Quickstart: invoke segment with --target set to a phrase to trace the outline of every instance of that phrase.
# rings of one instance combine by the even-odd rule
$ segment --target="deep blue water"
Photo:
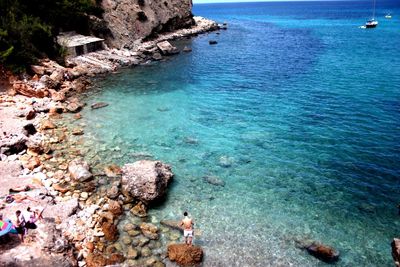
[[[176,43],[181,47],[188,44],[194,52],[173,57],[166,61],[123,71],[104,80],[84,99],[89,103],[103,100],[111,104],[100,110],[84,110],[83,117],[88,158],[121,164],[148,157],[170,163],[176,175],[165,203],[150,212],[154,221],[164,218],[178,218],[185,209],[192,214],[202,234],[194,241],[206,248],[205,266],[320,266],[324,264],[296,247],[294,240],[313,239],[335,247],[342,253],[337,266],[392,266],[390,243],[392,238],[400,235],[400,225],[397,205],[400,201],[400,1],[378,2],[376,16],[380,25],[370,30],[358,28],[372,15],[372,2],[299,2],[212,4],[195,5],[193,14],[228,23],[228,30],[204,35]],[[225,187],[211,185],[202,178],[209,175],[225,181]],[[214,47],[207,44],[210,39],[219,41]],[[394,18],[388,20],[383,16],[390,12]]]

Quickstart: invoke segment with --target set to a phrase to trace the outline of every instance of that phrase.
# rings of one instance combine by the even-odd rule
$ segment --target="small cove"
[[[124,70],[97,83],[97,87],[82,98],[88,103],[103,101],[111,105],[97,110],[83,109],[83,118],[73,124],[85,127],[82,148],[91,163],[114,163],[120,165],[145,158],[161,160],[171,165],[176,176],[169,189],[166,201],[150,211],[150,220],[175,219],[186,209],[192,214],[202,234],[194,241],[205,248],[205,266],[318,266],[325,265],[294,246],[294,239],[314,239],[333,246],[341,252],[340,266],[391,265],[390,242],[398,233],[399,224],[397,210],[399,187],[399,137],[400,55],[394,44],[400,40],[399,34],[393,30],[399,23],[398,18],[383,24],[379,32],[364,32],[353,26],[367,11],[352,3],[346,12],[333,15],[332,9],[339,10],[342,4],[310,8],[307,19],[299,18],[293,8],[304,10],[305,3],[298,3],[284,14],[279,5],[270,3],[252,6],[240,14],[241,5],[215,5],[213,11],[208,11],[204,5],[194,9],[202,15],[229,23],[229,30],[179,42],[180,46],[189,45],[194,51],[170,58],[166,61]],[[225,182],[224,187],[206,183],[204,176],[216,177]],[[208,45],[210,38],[219,41],[216,46]],[[372,61],[376,68],[373,72],[368,66]],[[340,23],[346,30],[335,28]],[[386,42],[374,42],[378,37]]]

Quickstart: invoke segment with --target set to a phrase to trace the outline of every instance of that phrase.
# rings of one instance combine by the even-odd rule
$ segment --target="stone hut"
[[[74,32],[65,32],[60,34],[57,38],[57,43],[63,47],[67,49],[67,56],[75,57],[83,54],[93,52],[98,50],[103,49],[103,45],[104,39],[99,38],[92,36],[86,36],[78,34]]]

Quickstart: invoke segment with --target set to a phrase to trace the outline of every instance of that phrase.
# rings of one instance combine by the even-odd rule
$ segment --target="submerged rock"
[[[93,103],[91,106],[92,109],[97,109],[105,107],[109,105],[108,103],[103,102],[99,102],[97,103]]]
[[[161,197],[165,194],[169,182],[172,178],[173,174],[170,166],[159,161],[142,160],[136,162],[132,164],[125,164],[122,169],[122,189],[127,192],[132,196],[147,203],[152,201]]]
[[[140,226],[140,228],[144,236],[148,237],[150,239],[154,240],[158,239],[158,228],[154,225],[150,223],[142,223]]]
[[[160,223],[161,225],[165,226],[174,230],[177,230],[183,233],[183,229],[180,225],[179,227],[180,221],[168,220],[161,220]]]
[[[186,45],[183,49],[183,52],[192,52],[192,48],[191,48],[187,46]]]
[[[143,203],[139,201],[134,207],[130,210],[133,215],[143,218],[143,217],[147,217],[147,206]]]
[[[195,265],[200,264],[203,258],[203,251],[201,247],[197,246],[189,246],[185,244],[172,244],[168,246],[167,253],[168,257],[171,261],[175,261],[178,265],[183,266],[191,266]]]
[[[224,187],[225,186],[225,182],[223,180],[216,176],[210,176],[208,175],[203,177],[203,180],[208,183],[216,186],[220,186]]]
[[[209,43],[210,45],[214,45],[218,43],[218,42],[214,40],[210,40]]]
[[[321,244],[314,244],[310,246],[307,249],[308,252],[315,257],[325,262],[331,263],[332,262],[336,262],[339,258],[339,252],[337,251],[333,248],[329,246]]]

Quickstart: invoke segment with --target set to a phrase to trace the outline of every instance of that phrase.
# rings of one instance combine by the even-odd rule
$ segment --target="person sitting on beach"
[[[180,223],[181,224],[178,226],[183,226],[184,230],[185,243],[190,246],[192,246],[193,234],[194,232],[193,227],[194,223],[193,219],[192,219],[188,217],[188,214],[185,210],[184,215],[184,217]]]
[[[9,189],[9,193],[11,194],[12,193],[18,192],[31,191],[29,190],[40,188],[39,186],[31,184],[28,185],[21,186],[17,186]]]
[[[36,229],[37,227],[35,223],[39,220],[43,218],[42,215],[44,209],[41,209],[41,210],[38,208],[33,211],[32,210],[29,206],[27,209],[27,210],[22,213],[25,221],[25,227],[28,229]]]
[[[18,234],[22,243],[24,242],[25,230],[25,221],[23,216],[22,215],[20,210],[17,210],[16,213],[16,218],[13,223],[14,226],[16,231]]]
[[[15,195],[10,195],[6,196],[5,201],[7,203],[13,203],[11,202],[19,203],[23,202],[25,200],[30,200],[36,202],[37,202],[37,200],[27,195],[21,194],[13,194]]]

